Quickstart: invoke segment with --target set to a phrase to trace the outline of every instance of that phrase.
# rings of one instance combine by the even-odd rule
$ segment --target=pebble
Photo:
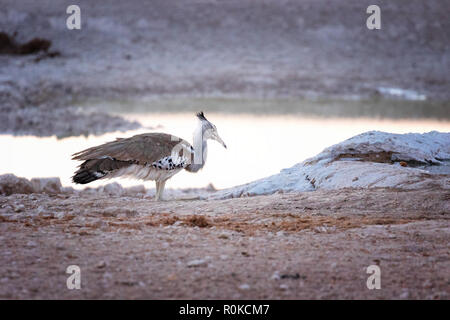
[[[63,212],[59,212],[55,213],[54,217],[57,219],[61,219],[65,217],[65,213]]]
[[[195,259],[197,260],[192,260],[187,263],[187,266],[190,267],[194,267],[205,266],[207,265],[207,261],[203,259]]]
[[[273,275],[271,277],[272,280],[276,280],[280,279],[280,275],[278,271],[275,271]]]
[[[407,290],[403,290],[399,297],[401,298],[399,299],[408,299],[409,297],[409,291]]]
[[[251,287],[247,284],[241,284],[239,287],[239,289],[244,290],[249,290],[250,288]]]
[[[422,285],[423,287],[428,289],[433,287],[433,284],[431,280],[428,279],[424,281]]]
[[[37,243],[33,241],[28,241],[26,245],[26,247],[31,248],[37,247]]]
[[[14,208],[15,213],[16,212],[20,212],[24,210],[23,209],[26,207],[24,205],[20,204],[18,205]]]

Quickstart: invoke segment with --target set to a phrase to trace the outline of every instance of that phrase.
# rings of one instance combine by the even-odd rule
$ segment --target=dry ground
[[[28,298],[33,299],[45,298],[68,299],[82,298],[219,299],[292,299],[354,298],[373,299],[448,299],[450,286],[449,241],[450,191],[435,188],[421,191],[405,191],[389,189],[322,191],[211,201],[185,200],[156,203],[146,197],[113,197],[39,194],[2,196],[0,202],[0,299]],[[366,267],[375,264],[381,267],[382,290],[368,290],[366,286]],[[81,290],[67,290],[65,268],[74,264],[81,267]]]

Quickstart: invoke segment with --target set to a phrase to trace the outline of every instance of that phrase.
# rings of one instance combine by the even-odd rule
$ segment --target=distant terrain
[[[90,107],[86,99],[93,98],[104,102],[144,96],[153,99],[172,97],[278,98],[346,100],[423,99],[412,114],[427,114],[427,109],[438,118],[448,118],[450,75],[450,40],[449,3],[443,0],[425,1],[378,1],[382,11],[382,30],[366,29],[366,9],[370,2],[357,0],[328,1],[246,0],[216,1],[200,0],[174,1],[114,1],[100,3],[84,0],[77,1],[82,13],[82,30],[66,29],[66,3],[48,0],[34,1],[19,1],[3,0],[0,15],[0,29],[22,45],[35,38],[44,39],[50,55],[40,52],[29,55],[0,54],[0,132],[27,134],[68,136],[136,128],[138,124],[104,114],[109,112],[106,102],[104,109],[87,115],[82,109]],[[299,109],[307,113],[328,115],[334,106],[331,100],[328,108]],[[364,104],[346,113],[357,114],[369,106]],[[147,111],[161,110],[151,104],[146,104]],[[380,115],[388,118],[392,112],[388,110]],[[293,104],[293,112],[303,104]],[[221,109],[226,112],[228,104]]]

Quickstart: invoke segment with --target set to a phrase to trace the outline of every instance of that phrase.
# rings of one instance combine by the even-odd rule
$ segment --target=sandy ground
[[[390,189],[350,189],[283,194],[213,201],[182,200],[157,203],[145,196],[124,197],[33,194],[16,194],[0,197],[0,299],[31,298],[50,298],[63,299],[86,298],[223,299],[322,299],[326,298],[399,299],[448,299],[450,291],[450,259],[448,243],[450,236],[450,191],[438,188],[417,191],[405,191]],[[366,267],[376,264],[381,267],[381,290],[369,290],[366,286]],[[69,290],[66,286],[66,267],[77,264],[81,269],[81,290]]]

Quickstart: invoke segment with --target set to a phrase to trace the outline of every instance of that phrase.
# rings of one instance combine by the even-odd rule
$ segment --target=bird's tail
[[[72,178],[73,182],[79,184],[86,184],[96,180],[104,178],[113,171],[124,167],[129,165],[133,163],[132,161],[123,161],[114,159],[109,157],[107,157],[100,159],[93,159],[87,160],[81,164],[78,170],[77,170]]]
[[[106,176],[109,173],[102,171],[95,171],[87,169],[82,169],[80,168],[79,170],[75,172],[74,176],[72,178],[73,182],[79,184],[86,184],[91,182],[102,178]]]

